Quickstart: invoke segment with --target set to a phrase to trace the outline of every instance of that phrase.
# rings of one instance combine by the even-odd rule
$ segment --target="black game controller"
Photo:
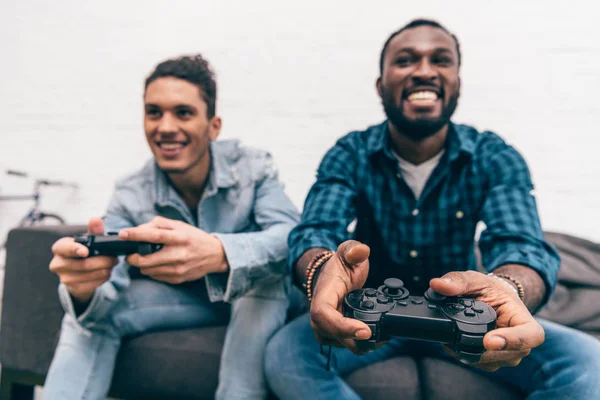
[[[118,237],[118,233],[110,232],[105,235],[83,234],[75,236],[75,242],[85,245],[89,250],[89,257],[96,256],[113,256],[113,257],[138,253],[142,255],[147,255],[155,252],[161,249],[164,245],[145,242],[140,242],[123,240]]]
[[[373,335],[367,340],[355,340],[360,351],[374,350],[376,343],[395,337],[401,337],[436,342],[445,344],[456,353],[460,360],[477,364],[485,350],[482,339],[486,333],[496,328],[496,311],[486,303],[471,298],[455,297],[447,297],[435,292],[430,287],[423,296],[410,296],[401,279],[389,278],[377,289],[366,288],[354,290],[346,295],[343,305],[344,316],[362,321],[368,325]]]

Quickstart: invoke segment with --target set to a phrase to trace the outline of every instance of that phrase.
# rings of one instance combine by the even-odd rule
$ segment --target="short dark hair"
[[[212,118],[215,114],[216,110],[216,85],[215,76],[208,62],[199,54],[188,56],[182,56],[164,61],[157,65],[153,72],[145,79],[145,90],[154,81],[159,78],[166,77],[173,77],[187,81],[197,86],[200,90],[201,95],[207,106],[207,115],[208,119]]]
[[[458,56],[458,64],[460,68],[461,62],[461,55],[459,42],[457,37],[446,28],[436,21],[428,19],[415,19],[404,26],[390,35],[386,41],[381,52],[380,59],[380,73],[383,73],[383,68],[385,55],[388,47],[393,38],[402,32],[408,29],[415,28],[421,26],[429,26],[440,29],[452,37],[456,44],[456,48]]]

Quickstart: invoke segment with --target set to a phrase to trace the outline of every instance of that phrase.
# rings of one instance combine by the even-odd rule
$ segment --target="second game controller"
[[[496,328],[496,312],[490,305],[474,299],[463,297],[447,297],[435,292],[430,287],[423,296],[411,296],[400,279],[389,278],[377,289],[367,288],[354,290],[346,295],[343,305],[344,316],[362,321],[368,325],[372,333],[370,340],[356,340],[359,349],[367,351],[374,349],[376,343],[395,337],[399,337],[443,343],[457,354],[460,360],[477,364],[485,350],[482,339],[486,333]]]

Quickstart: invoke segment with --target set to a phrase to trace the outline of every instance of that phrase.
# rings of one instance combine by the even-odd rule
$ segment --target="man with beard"
[[[517,151],[492,132],[480,133],[470,126],[453,124],[450,119],[457,105],[460,88],[460,52],[457,38],[435,21],[417,19],[391,35],[382,49],[377,87],[388,119],[384,123],[344,136],[326,154],[318,170],[317,179],[306,200],[302,220],[289,236],[290,258],[297,285],[304,288],[311,303],[310,312],[280,330],[267,345],[266,373],[269,384],[280,399],[355,399],[359,396],[340,378],[357,369],[401,354],[457,357],[436,343],[396,338],[361,356],[354,339],[369,339],[372,333],[366,323],[343,317],[340,311],[345,295],[356,288],[380,286],[386,278],[399,277],[413,295],[422,295],[429,287],[441,295],[473,297],[491,305],[497,311],[497,329],[487,333],[483,341],[486,351],[474,368],[536,399],[594,398],[600,391],[596,370],[600,370],[600,343],[588,335],[531,316],[546,302],[555,287],[560,260],[556,250],[544,241],[527,165]],[[480,220],[487,224],[478,243],[485,273],[478,272],[474,248],[475,229]],[[330,355],[319,352],[319,344],[333,345]],[[347,229],[355,221],[355,230]]]
[[[263,370],[264,352],[268,338],[285,323],[290,288],[287,264],[287,236],[300,218],[297,210],[285,194],[272,158],[267,152],[242,145],[238,140],[216,141],[221,129],[221,119],[216,113],[216,83],[208,62],[200,55],[175,58],[160,63],[146,80],[144,91],[144,131],[153,157],[141,169],[118,182],[104,218],[89,221],[90,233],[119,232],[120,239],[163,244],[161,250],[148,255],[132,254],[125,257],[89,256],[88,248],[69,238],[62,238],[54,244],[50,269],[60,277],[59,296],[65,311],[58,345],[44,386],[44,398],[52,400],[83,399],[104,399],[109,389],[117,355],[123,339],[154,331],[228,324],[219,367],[219,383],[215,399],[265,399],[267,391]],[[189,358],[190,365],[177,366],[183,369],[207,361]]]

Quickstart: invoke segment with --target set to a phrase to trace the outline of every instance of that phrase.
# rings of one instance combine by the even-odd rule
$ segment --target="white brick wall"
[[[600,240],[598,136],[600,78],[600,44],[593,2],[569,1],[560,6],[544,2],[505,1],[495,4],[477,1],[342,1],[308,0],[296,2],[274,1],[188,1],[158,2],[5,0],[0,3],[0,166],[26,170],[39,175],[78,181],[83,186],[77,195],[54,190],[47,192],[43,208],[64,214],[72,224],[102,214],[116,178],[140,166],[149,155],[142,133],[142,82],[157,61],[182,53],[201,52],[212,62],[218,74],[219,92],[218,111],[224,119],[223,137],[238,137],[252,145],[266,148],[273,152],[292,200],[301,207],[320,158],[340,135],[382,120],[383,114],[374,88],[379,51],[388,34],[416,16],[437,18],[458,34],[464,56],[462,96],[455,120],[496,131],[519,149],[528,161],[535,181],[543,227]],[[0,203],[0,235],[13,225],[26,210],[26,204]],[[26,191],[30,182],[1,177],[0,194]]]

